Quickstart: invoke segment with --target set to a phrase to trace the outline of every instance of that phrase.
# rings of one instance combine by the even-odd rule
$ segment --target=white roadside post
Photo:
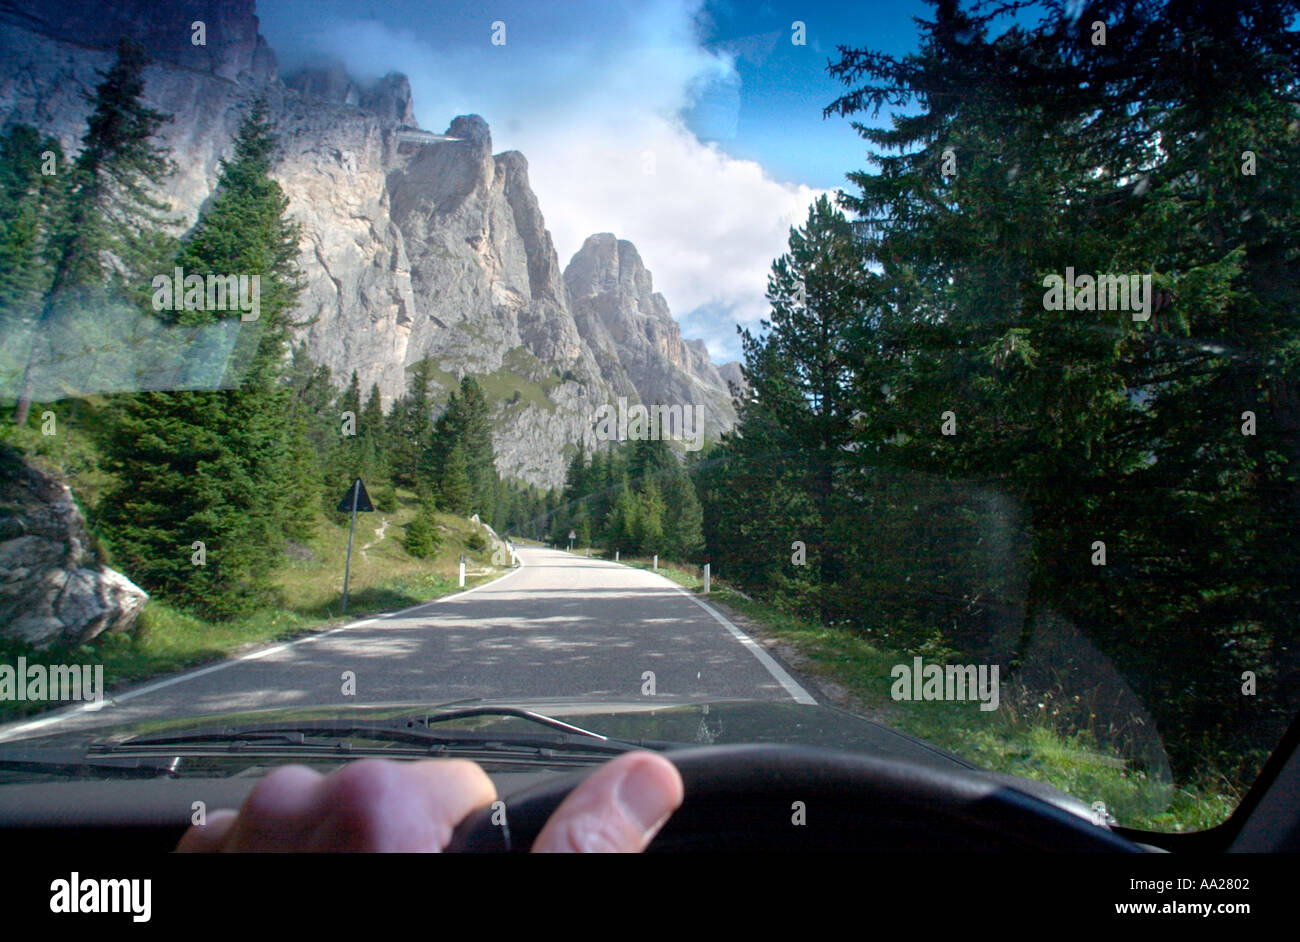
[[[459,564],[459,587],[463,588],[465,586],[466,578],[466,567],[464,555],[461,553]]]
[[[616,550],[615,555],[615,561],[618,562],[619,560],[619,550]]]
[[[710,564],[706,563],[703,567],[703,594],[709,594],[710,590]]]
[[[658,554],[654,554],[653,561],[653,568],[656,572],[658,568]]]

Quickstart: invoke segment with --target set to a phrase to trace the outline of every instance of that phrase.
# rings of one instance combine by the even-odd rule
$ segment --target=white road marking
[[[152,692],[229,668],[243,662],[260,659],[298,645],[321,639],[351,629],[370,625],[376,622],[404,617],[422,608],[459,598],[502,582],[526,567],[520,557],[518,567],[489,582],[449,595],[418,604],[396,612],[378,615],[314,634],[176,675],[172,677],[107,697],[97,705],[92,702],[67,708],[26,723],[0,727],[0,742],[5,741],[88,712],[102,712],[103,707],[116,705]]]
[[[758,660],[797,703],[817,706],[817,701],[774,660],[763,647],[756,642],[735,625],[721,613],[694,594],[670,579],[648,570],[642,570],[661,579],[678,592],[685,596],[709,614],[754,655]],[[614,564],[627,568],[634,568],[621,563]]]

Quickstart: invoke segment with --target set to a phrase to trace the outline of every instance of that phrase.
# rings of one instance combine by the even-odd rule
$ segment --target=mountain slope
[[[403,393],[410,366],[431,357],[444,393],[466,372],[481,376],[497,410],[494,437],[500,473],[545,486],[559,485],[574,447],[592,448],[595,408],[618,399],[705,405],[711,435],[735,424],[725,382],[700,342],[685,341],[631,244],[604,234],[590,238],[563,274],[520,153],[492,154],[490,129],[477,115],[456,117],[442,136],[416,129],[409,84],[399,73],[366,83],[327,63],[280,78],[275,56],[259,34],[251,0],[179,0],[161,14],[148,0],[70,1],[52,13],[38,0],[3,0],[0,14],[0,126],[23,122],[60,137],[66,153],[75,154],[89,108],[82,96],[108,67],[119,35],[138,39],[156,61],[146,72],[146,103],[175,116],[160,134],[177,166],[164,191],[189,226],[215,183],[220,158],[228,155],[240,120],[255,95],[266,94],[280,139],[275,172],[303,232],[300,263],[308,284],[295,317],[310,354],[343,384],[355,368],[364,391],[377,382],[386,406]],[[193,46],[189,25],[206,23],[207,46]]]

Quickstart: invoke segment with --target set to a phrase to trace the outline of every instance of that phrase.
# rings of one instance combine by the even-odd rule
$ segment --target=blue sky
[[[820,3],[777,0],[568,0],[558,3],[518,0],[460,3],[407,0],[257,0],[262,32],[280,57],[282,73],[320,55],[342,59],[353,73],[373,77],[397,70],[410,76],[417,117],[422,127],[441,131],[457,114],[479,113],[490,123],[495,150],[520,149],[529,161],[531,180],[563,267],[588,234],[607,231],[634,242],[687,337],[703,337],[716,361],[738,358],[737,322],[753,327],[765,313],[766,272],[818,194],[845,185],[844,173],[866,167],[865,145],[843,118],[822,119],[821,110],[844,90],[825,70],[840,44],[905,54],[917,44],[913,15],[928,15],[930,7],[919,0]],[[506,23],[505,46],[491,45],[492,21]],[[795,20],[806,25],[806,45],[793,44]]]

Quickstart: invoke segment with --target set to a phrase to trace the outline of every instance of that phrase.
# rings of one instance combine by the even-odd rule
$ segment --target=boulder
[[[40,649],[85,643],[105,632],[129,631],[149,596],[122,574],[104,565],[94,548],[83,517],[68,486],[52,474],[42,471],[8,448],[0,454],[0,636],[28,643]]]

